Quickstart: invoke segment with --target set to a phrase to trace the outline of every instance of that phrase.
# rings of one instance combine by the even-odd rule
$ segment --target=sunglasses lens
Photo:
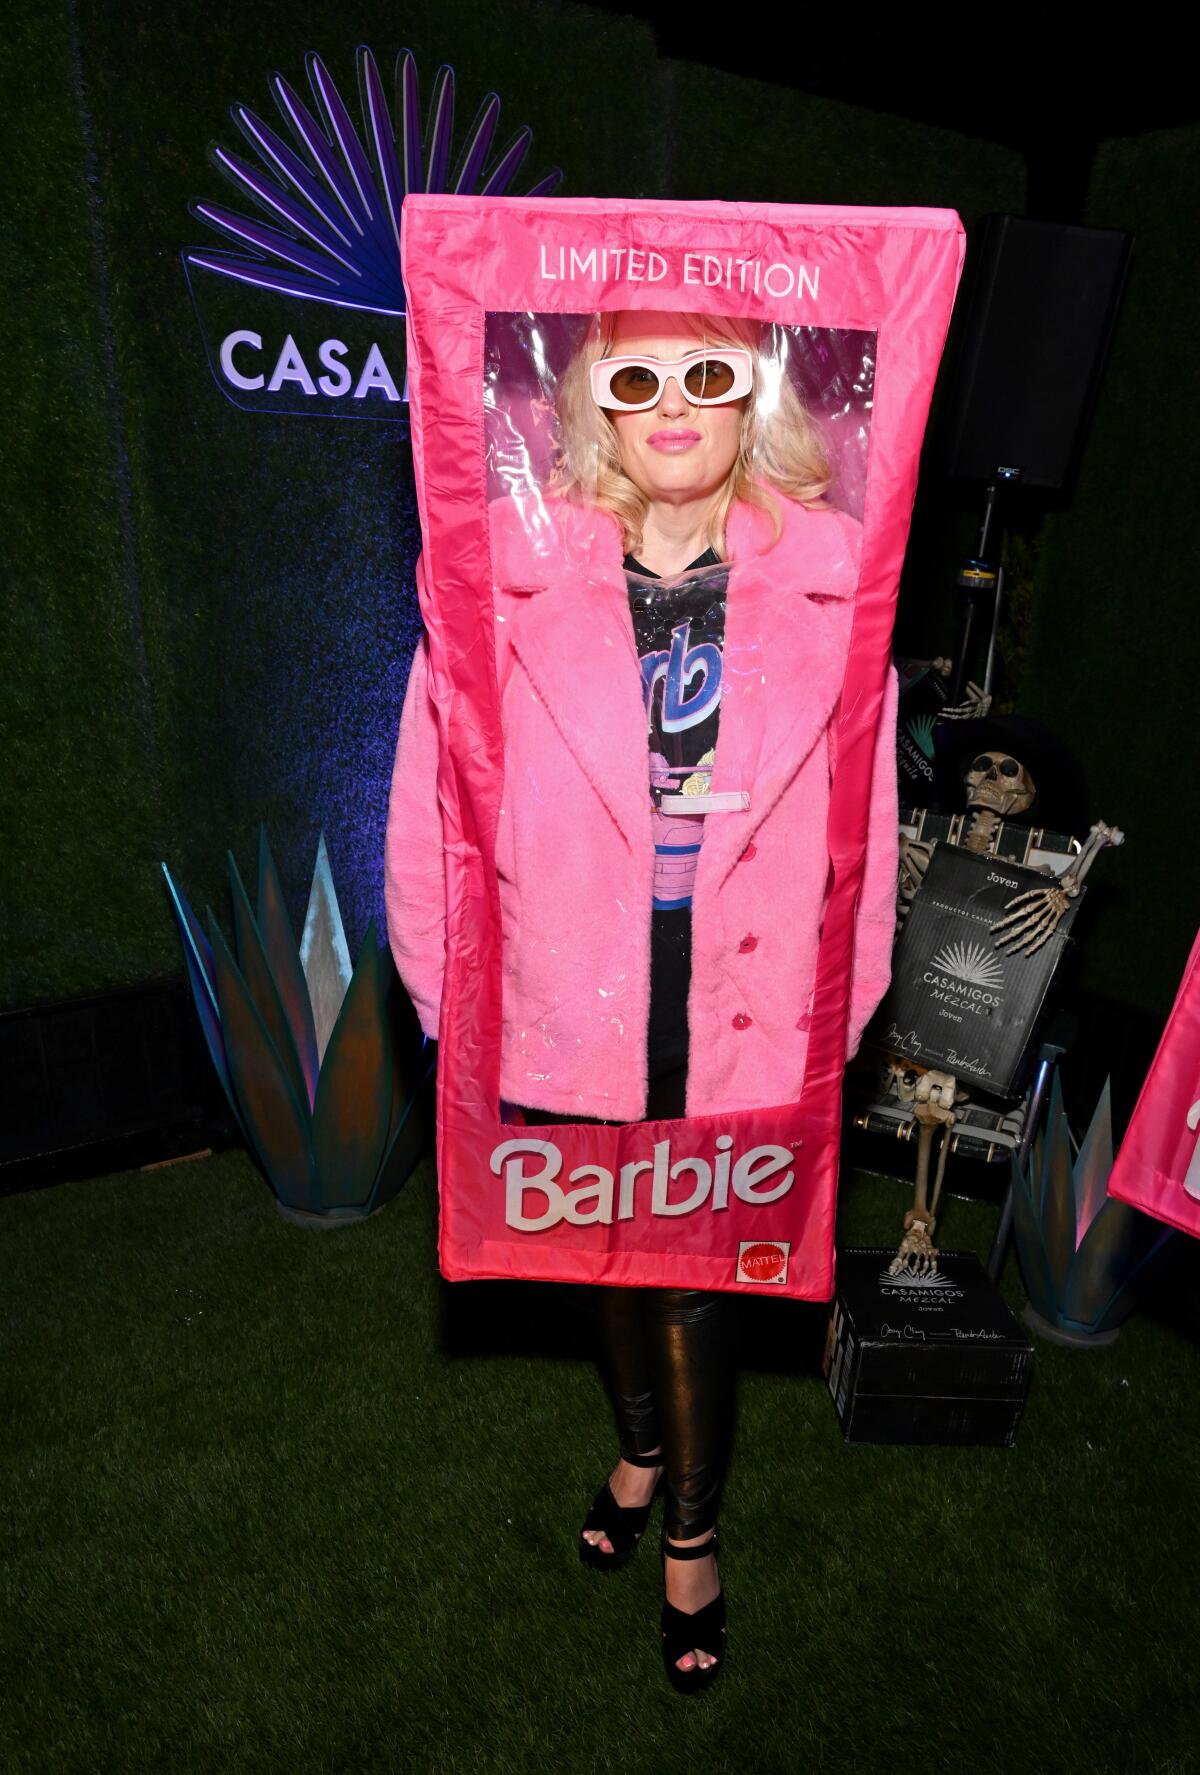
[[[734,385],[735,377],[734,367],[724,360],[718,358],[701,361],[691,366],[685,375],[684,382],[688,395],[695,400],[717,400],[728,394]]]
[[[641,364],[623,366],[614,372],[608,384],[610,395],[623,405],[636,406],[647,403],[657,396],[659,389],[659,378],[648,366]]]

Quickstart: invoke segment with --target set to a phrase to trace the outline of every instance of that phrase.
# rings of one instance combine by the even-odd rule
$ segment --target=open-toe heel
[[[663,1489],[665,1475],[661,1475],[648,1504],[637,1507],[623,1507],[617,1504],[607,1480],[598,1491],[580,1532],[579,1552],[581,1561],[593,1570],[608,1572],[620,1569],[630,1561],[645,1530],[656,1498]],[[662,1464],[661,1452],[651,1455],[622,1455],[621,1459],[634,1466],[654,1467]],[[605,1553],[601,1547],[584,1539],[585,1531],[601,1530],[612,1544],[613,1553]]]
[[[666,1673],[674,1688],[681,1693],[696,1694],[710,1687],[725,1666],[727,1639],[725,1599],[722,1591],[715,1598],[694,1613],[686,1613],[664,1600],[661,1623],[662,1653]],[[670,1542],[664,1529],[661,1537],[662,1551],[667,1558],[694,1559],[718,1553],[718,1537],[715,1528],[709,1540],[692,1546],[676,1546]],[[676,1660],[698,1648],[708,1653],[717,1660],[705,1669],[696,1663],[691,1670],[680,1669]]]

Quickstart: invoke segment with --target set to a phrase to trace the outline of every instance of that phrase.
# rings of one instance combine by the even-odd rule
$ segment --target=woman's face
[[[673,375],[663,384],[657,403],[646,409],[628,413],[609,411],[624,472],[651,501],[676,503],[717,494],[727,481],[737,458],[746,397],[725,404],[700,406],[692,402]],[[632,311],[620,314],[609,356],[635,354],[668,361],[702,349],[704,341],[680,316]]]

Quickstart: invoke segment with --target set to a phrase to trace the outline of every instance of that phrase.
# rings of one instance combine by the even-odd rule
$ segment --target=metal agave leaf
[[[172,880],[164,862],[163,870],[183,945],[188,978],[207,1046],[235,1121],[247,1145],[252,1144],[233,1089],[230,1076],[216,990],[216,967],[212,949],[193,911]]]
[[[356,51],[361,137],[320,55],[309,51],[306,66],[320,122],[282,74],[272,74],[269,87],[295,147],[244,105],[233,105],[230,115],[265,170],[214,143],[209,146],[209,159],[268,222],[208,202],[189,203],[189,212],[254,255],[189,250],[188,262],[251,285],[334,305],[399,316],[406,312],[399,251],[401,205],[409,191],[503,194],[509,188],[529,150],[533,133],[524,126],[485,173],[501,108],[496,93],[486,95],[449,177],[453,136],[454,74],[445,64],[436,74],[425,133],[422,138],[417,67],[410,50],[399,53],[395,74],[399,128],[394,130],[377,64],[368,46],[359,45]],[[556,166],[525,193],[531,196],[549,194],[563,178]]]
[[[229,857],[235,948],[231,950],[208,907],[209,941],[164,863],[163,867],[184,946],[188,976],[211,1056],[242,1135],[262,1165],[281,1204],[292,1211],[339,1218],[364,1216],[388,1200],[404,1183],[423,1148],[424,1128],[415,1104],[432,1065],[414,1089],[407,1080],[392,1038],[389,996],[395,976],[370,924],[356,965],[352,971],[322,833],[301,944],[297,946],[264,829],[260,827],[257,914],[249,904],[231,853]]]
[[[334,886],[327,848],[322,834],[319,840],[317,857],[298,957],[312,1010],[318,1066],[325,1053],[343,1003],[352,968]],[[315,1066],[309,1096],[310,1103],[316,1101]]]
[[[310,1105],[308,1089],[299,1053],[299,1032],[294,1032],[280,990],[274,978],[257,919],[246,896],[232,852],[227,852],[231,891],[237,960],[249,1005],[283,1065],[290,1090],[297,1104]],[[218,998],[221,1002],[222,971],[220,958],[228,953],[208,907],[209,926],[214,935],[214,950],[218,959]],[[311,1026],[311,1011],[305,991],[305,1022]],[[228,1023],[228,1014],[222,1001],[223,1016]],[[277,917],[282,908],[274,908]],[[264,836],[260,831],[260,848]]]
[[[1113,1159],[1110,1079],[1106,1081],[1074,1163],[1058,1068],[1053,1077],[1044,1135],[1035,1135],[1028,1171],[1014,1151],[1012,1162],[1014,1233],[1018,1258],[1031,1305],[1043,1320],[1073,1334],[1093,1335],[1114,1329],[1126,1318],[1173,1236],[1171,1231],[1105,1193]]]
[[[280,1200],[292,1208],[317,1206],[315,1167],[311,1150],[311,1119],[297,1094],[291,1077],[249,985],[220,931],[210,908],[206,908],[216,964],[217,991],[230,1076],[254,1150]],[[295,1048],[288,1034],[284,1045]]]

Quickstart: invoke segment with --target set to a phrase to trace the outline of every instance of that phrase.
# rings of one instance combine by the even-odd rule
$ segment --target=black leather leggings
[[[691,1539],[715,1527],[732,1434],[737,1361],[735,1300],[729,1293],[671,1288],[597,1287],[592,1288],[600,1337],[602,1367],[615,1410],[621,1454],[648,1454],[662,1447],[666,1488],[665,1529],[673,1540]],[[657,920],[652,952],[649,1089],[646,1120],[684,1116],[687,1072],[686,988],[690,962],[690,922],[674,911]],[[527,1108],[526,1121],[538,1123],[593,1120]]]
[[[728,1294],[683,1289],[607,1287],[595,1287],[604,1365],[616,1415],[620,1453],[648,1454],[661,1447],[666,1479],[665,1530],[672,1539],[690,1539],[716,1525],[729,1447],[733,1414],[736,1359],[733,1346],[732,1299]]]

